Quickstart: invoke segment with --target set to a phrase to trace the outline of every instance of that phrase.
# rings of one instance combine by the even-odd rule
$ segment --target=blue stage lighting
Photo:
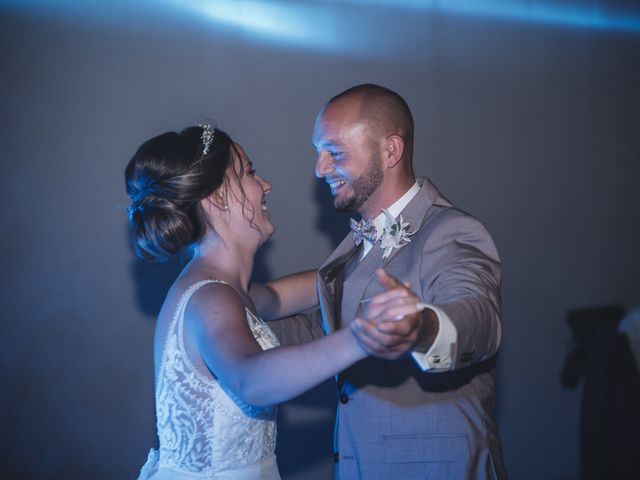
[[[624,10],[610,2],[583,0],[304,0],[162,0],[0,0],[0,6],[28,9],[49,15],[62,14],[97,22],[120,18],[120,14],[134,15],[142,21],[153,11],[182,12],[249,39],[296,49],[314,50],[368,57],[413,51],[415,44],[426,40],[424,28],[418,28],[424,16],[431,14],[443,17],[452,16],[491,19],[496,21],[581,29],[617,31],[635,34],[640,33],[640,6]],[[396,15],[404,21],[411,18],[411,25],[387,28],[385,20]]]

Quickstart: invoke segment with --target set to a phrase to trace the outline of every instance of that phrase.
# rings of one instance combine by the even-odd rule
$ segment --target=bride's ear
[[[201,207],[206,211],[213,207],[221,211],[226,211],[230,209],[224,197],[220,191],[216,191],[201,201]]]

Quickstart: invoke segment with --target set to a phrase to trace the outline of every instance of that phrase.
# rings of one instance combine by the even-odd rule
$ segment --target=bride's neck
[[[249,249],[240,242],[224,242],[220,239],[206,240],[200,242],[195,249],[194,255],[189,263],[192,267],[204,271],[202,273],[219,280],[223,280],[232,285],[239,291],[247,292],[253,268],[255,253],[255,249]]]

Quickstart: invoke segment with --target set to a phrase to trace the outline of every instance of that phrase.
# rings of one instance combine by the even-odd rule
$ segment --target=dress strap
[[[178,303],[167,332],[164,344],[163,354],[159,370],[159,376],[164,371],[166,362],[168,361],[167,354],[170,342],[174,334],[177,338],[177,345],[183,356],[185,361],[193,371],[197,372],[197,370],[192,364],[188,357],[184,344],[183,328],[184,316],[187,304],[196,291],[207,284],[218,283],[228,285],[228,283],[222,280],[212,279],[204,279],[190,285],[182,295]],[[208,383],[207,379],[204,380]]]
[[[183,294],[178,304],[170,325],[169,331],[173,331],[178,323],[182,324],[187,305],[190,299],[195,293],[199,289],[204,286],[213,283],[218,283],[228,285],[228,283],[222,280],[212,279],[205,279],[194,283],[188,287],[186,291]]]

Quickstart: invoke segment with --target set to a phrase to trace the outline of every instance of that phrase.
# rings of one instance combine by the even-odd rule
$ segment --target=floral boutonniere
[[[410,242],[409,237],[416,233],[417,231],[409,232],[410,225],[408,222],[404,222],[401,214],[397,220],[385,209],[382,210],[385,216],[385,226],[382,235],[380,239],[381,243],[381,247],[384,251],[383,256],[383,261],[385,261],[394,249],[398,249]]]

